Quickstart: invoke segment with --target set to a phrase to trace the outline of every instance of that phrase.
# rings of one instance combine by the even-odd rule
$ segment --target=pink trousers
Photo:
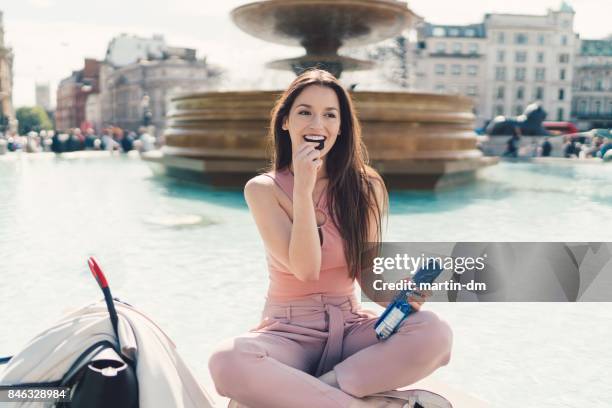
[[[452,333],[450,327],[432,312],[420,311],[410,316],[393,336],[383,341],[377,339],[373,328],[377,318],[373,313],[361,309],[359,302],[353,297],[315,295],[304,299],[287,302],[268,302],[264,310],[262,323],[249,333],[226,341],[214,352],[209,361],[209,367],[217,392],[252,408],[295,407],[348,407],[356,398],[405,386],[418,381],[449,362],[452,343]],[[327,385],[315,377],[334,369],[340,389]]]

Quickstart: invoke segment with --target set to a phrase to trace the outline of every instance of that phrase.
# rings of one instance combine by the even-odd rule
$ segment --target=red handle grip
[[[108,288],[108,283],[105,276],[97,262],[95,258],[91,256],[88,260],[88,265],[94,277],[102,289]]]

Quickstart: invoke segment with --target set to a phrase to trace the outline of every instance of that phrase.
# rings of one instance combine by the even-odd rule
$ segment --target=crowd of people
[[[128,152],[134,150],[141,152],[149,151],[158,147],[158,142],[146,126],[140,127],[137,132],[129,131],[113,126],[103,128],[99,135],[93,128],[82,129],[78,128],[70,129],[66,132],[59,132],[52,130],[42,130],[38,132],[32,131],[25,135],[19,135],[14,132],[8,132],[0,135],[0,154],[7,152],[24,151],[29,153],[44,152],[52,152],[59,153],[89,150]]]
[[[612,137],[600,135],[594,135],[591,137],[571,135],[564,135],[561,147],[561,157],[585,159],[590,158],[601,158],[607,160],[612,159]],[[502,155],[504,157],[516,158],[520,155],[529,157],[534,156],[542,157],[559,156],[559,154],[554,154],[555,148],[550,137],[544,137],[539,146],[534,139],[532,142],[534,145],[525,147],[521,154],[518,153],[521,147],[521,136],[520,132],[515,132],[506,142],[506,147]],[[556,149],[560,149],[558,143]]]
[[[592,158],[594,157],[605,158],[609,151],[612,151],[612,139],[601,136],[596,136],[591,139],[589,143],[576,138],[568,137],[566,139],[563,148],[563,153],[564,157],[569,158],[575,157],[576,158]]]

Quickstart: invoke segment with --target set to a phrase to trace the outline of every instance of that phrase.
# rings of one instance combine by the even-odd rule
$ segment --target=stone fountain
[[[474,118],[471,100],[462,96],[404,92],[352,92],[372,164],[383,176],[390,187],[429,189],[471,180],[480,168],[496,163],[496,159],[484,157],[476,147],[477,138],[473,131]],[[167,119],[166,144],[160,152],[143,156],[157,171],[172,176],[199,180],[222,186],[243,185],[246,180],[267,166],[270,151],[266,136],[271,108],[281,91],[194,92],[173,98]],[[278,69],[290,69],[297,73],[314,65],[323,68],[339,77],[343,71],[367,69],[373,66],[372,62],[337,55],[340,47],[372,44],[395,36],[416,22],[417,16],[402,2],[391,0],[266,0],[244,5],[233,10],[231,16],[237,26],[253,36],[276,43],[301,46],[307,50],[305,56],[270,62],[267,67]]]

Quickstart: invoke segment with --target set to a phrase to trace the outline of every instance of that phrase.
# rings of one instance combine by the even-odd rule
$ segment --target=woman
[[[351,407],[374,406],[376,398],[366,396],[408,385],[426,376],[449,361],[452,336],[449,327],[432,313],[422,311],[405,320],[397,333],[388,340],[378,341],[373,328],[377,317],[363,310],[354,294],[355,284],[366,243],[380,241],[383,217],[387,206],[386,190],[380,176],[368,166],[359,126],[350,97],[333,76],[323,70],[310,70],[297,77],[278,101],[272,113],[270,132],[275,147],[271,171],[251,179],[245,187],[245,197],[266,248],[270,280],[267,299],[261,324],[249,333],[226,342],[211,356],[209,366],[217,392],[250,407]],[[425,299],[419,297],[411,303],[417,310]]]

